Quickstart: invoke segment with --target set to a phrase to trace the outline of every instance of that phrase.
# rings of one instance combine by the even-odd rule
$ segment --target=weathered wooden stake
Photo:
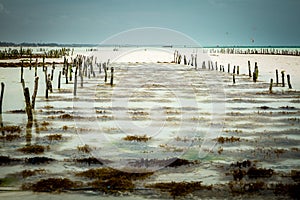
[[[58,82],[58,89],[60,89],[61,81],[61,71],[59,71]]]
[[[278,74],[278,70],[276,68],[276,86],[278,86],[279,82]]]
[[[69,68],[68,70],[69,66],[68,62],[66,62],[65,75],[66,84],[68,84],[68,72]]]
[[[235,74],[233,74],[233,84],[235,84]]]
[[[184,65],[187,65],[186,55],[184,55]]]
[[[194,64],[195,62],[195,69],[197,69],[197,53],[194,58],[195,59]]]
[[[218,70],[218,68],[217,61],[215,61],[216,70]]]
[[[284,75],[284,71],[281,71],[282,79],[282,87],[285,87],[285,82]]]
[[[38,83],[39,77],[35,77],[34,92],[32,96],[32,109],[36,108],[35,107],[35,101],[38,89]]]
[[[75,73],[74,84],[74,88],[73,95],[76,96],[77,92],[77,73],[78,67],[76,67]]]
[[[249,77],[251,77],[251,68],[250,61],[248,61],[248,65]]]
[[[239,75],[239,66],[237,66],[237,75]]]
[[[287,80],[289,89],[293,89],[292,88],[290,80],[290,75],[288,73],[287,78]]]
[[[230,64],[228,64],[228,73],[230,73]]]
[[[48,83],[47,70],[47,66],[44,71],[45,79],[45,98],[48,98]]]
[[[234,75],[235,73],[236,66],[234,64],[233,73]]]
[[[0,114],[2,114],[2,106],[4,95],[5,84],[2,82],[1,83],[1,87],[0,102]]]
[[[30,101],[30,96],[28,87],[27,86],[24,90],[24,93],[26,105],[26,111],[28,119],[28,121],[32,121],[33,119],[32,113],[32,109]]]
[[[273,79],[271,77],[269,89],[269,93],[272,93],[272,91]]]
[[[23,71],[24,73],[23,65],[23,61],[22,59],[21,70],[21,81],[20,79],[21,83],[23,79]]]
[[[104,82],[107,82],[107,69],[105,64],[104,67],[105,77]]]
[[[114,69],[115,68],[111,67],[111,78],[110,85],[113,86],[113,81]]]
[[[35,78],[37,75],[37,71],[38,63],[38,59],[36,58],[35,72]]]

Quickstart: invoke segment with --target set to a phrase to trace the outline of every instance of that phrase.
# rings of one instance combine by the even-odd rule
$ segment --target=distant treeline
[[[0,59],[9,59],[28,58],[39,58],[43,57],[48,58],[60,58],[64,56],[69,56],[71,50],[69,49],[71,48],[65,48],[46,50],[40,47],[40,53],[33,53],[33,50],[29,48],[22,48],[22,45],[19,49],[17,48],[10,48],[2,50],[2,52],[0,49]],[[71,53],[73,54],[73,49]]]
[[[0,47],[22,47],[20,46],[27,47],[94,47],[97,45],[93,44],[68,44],[50,43],[29,43],[25,42],[21,43],[5,42],[1,42],[0,40]]]

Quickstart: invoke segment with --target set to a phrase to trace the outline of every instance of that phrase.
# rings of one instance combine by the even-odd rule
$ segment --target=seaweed
[[[61,115],[57,118],[66,119],[72,119],[75,117],[69,114],[64,114],[62,115]]]
[[[40,124],[43,126],[47,126],[51,123],[44,121]]]
[[[194,164],[198,163],[195,161],[191,161],[183,159],[177,158],[179,159],[175,159],[174,161],[167,165],[167,167],[175,167]]]
[[[21,159],[13,158],[8,157],[10,156],[0,156],[0,165],[8,165],[13,163],[17,163],[21,162]]]
[[[87,158],[75,159],[76,162],[81,163],[85,163],[89,165],[90,166],[92,164],[98,164],[103,165],[103,164],[99,159],[92,157]]]
[[[299,194],[300,188],[300,183],[294,184],[287,184],[279,183],[275,185],[274,193],[277,195],[287,195],[294,199],[300,199],[300,192]]]
[[[17,132],[20,133],[21,131],[21,130],[20,126],[3,126],[5,127],[0,127],[0,132],[4,132],[13,133]]]
[[[22,189],[25,190],[31,190],[35,192],[63,192],[63,191],[71,189],[80,187],[83,184],[80,182],[76,182],[69,180],[71,179],[63,178],[47,178],[49,179],[44,179],[40,180],[34,184],[30,184],[26,183],[22,185]]]
[[[94,169],[89,169],[89,170],[77,173],[76,172],[76,176],[77,176],[85,177],[91,179],[96,179],[107,180],[113,177],[118,178],[126,178],[132,180],[144,179],[153,174],[153,172],[132,173],[128,172],[120,171],[112,168],[98,168]]]
[[[263,182],[262,181],[250,182],[249,183],[240,181],[230,181],[228,184],[228,185],[230,189],[233,194],[239,194],[237,195],[248,193],[252,193],[259,192],[261,190],[265,190],[266,188],[266,184]]]
[[[126,141],[133,141],[142,142],[146,142],[152,138],[145,135],[141,136],[135,136],[137,135],[133,136],[127,135],[129,136],[124,137],[123,139]]]
[[[51,135],[48,135],[47,137],[49,141],[58,140],[62,140],[62,135],[60,134],[55,134]]]
[[[296,182],[300,182],[300,171],[298,170],[291,170],[291,178]]]
[[[250,167],[247,173],[247,174],[250,179],[257,178],[269,178],[273,175],[274,171],[272,169],[268,169],[260,168]]]
[[[40,154],[44,153],[44,152],[46,148],[46,147],[39,145],[28,145],[30,146],[26,146],[18,149],[18,151],[20,151],[24,153],[33,154]]]
[[[91,148],[87,145],[83,145],[85,146],[79,146],[78,145],[77,150],[85,153],[90,153],[91,152]]]
[[[6,135],[2,136],[4,135],[0,136],[1,141],[2,140],[11,141],[21,138],[20,135],[16,134],[8,134]]]
[[[207,190],[211,190],[212,188],[212,186],[205,186],[200,184],[203,182],[199,181],[197,182],[174,182],[158,183],[147,185],[145,186],[148,188],[160,189],[162,191],[167,192],[175,199],[176,196],[185,196],[188,194],[198,190],[203,190],[203,189]]]
[[[231,167],[236,167],[243,168],[241,167],[247,168],[245,167],[250,167],[252,164],[250,160],[245,160],[240,162],[238,161],[237,160],[236,164],[231,164]]]
[[[48,164],[50,162],[55,161],[54,159],[46,157],[32,157],[30,158],[26,158],[25,161],[26,163],[35,165],[36,164],[46,164],[44,163]]]
[[[37,169],[35,170],[25,170],[21,171],[21,175],[24,179],[25,178],[36,175],[37,174],[41,174],[47,172],[43,169]]]
[[[90,183],[88,184],[99,190],[103,192],[111,194],[116,193],[128,191],[130,192],[133,191],[134,187],[133,181],[126,178],[127,177],[123,177],[115,178],[117,177],[113,177],[107,180],[97,180]]]
[[[219,137],[218,136],[217,141],[222,144],[226,142],[239,142],[240,140],[241,139],[237,137],[233,137],[233,136],[229,138],[227,137]]]
[[[21,109],[17,110],[13,110],[7,111],[10,113],[25,113],[25,110]]]

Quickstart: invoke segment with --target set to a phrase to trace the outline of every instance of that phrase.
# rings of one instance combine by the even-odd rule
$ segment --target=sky
[[[144,27],[158,27],[180,33],[192,39],[202,46],[227,45],[300,45],[300,0],[0,0],[0,41],[22,43],[20,42],[59,43],[65,43],[90,44],[99,43],[121,32],[134,29],[140,29]],[[153,42],[159,42],[157,35],[153,35]],[[165,36],[161,38],[169,38]]]

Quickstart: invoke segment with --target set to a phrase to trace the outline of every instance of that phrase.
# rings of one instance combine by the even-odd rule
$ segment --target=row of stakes
[[[251,69],[251,65],[249,60],[248,63],[248,70],[250,79],[251,77],[253,78],[253,82],[257,82],[259,72],[257,62],[255,62],[254,70],[252,74]],[[188,65],[195,66],[195,69],[197,69],[197,54],[191,54],[191,58],[188,62],[185,54],[183,57],[184,61],[183,62],[184,65]],[[182,57],[177,50],[174,53],[174,59],[173,63],[180,64],[181,64],[181,61]],[[239,75],[239,66],[234,66],[233,69],[233,76],[232,80],[234,85],[236,82],[235,75]],[[208,61],[208,69],[211,70],[218,70],[218,65],[216,60],[215,64],[215,68],[212,61]],[[285,87],[285,72],[281,70],[281,77],[282,81],[281,83],[282,87]],[[290,74],[287,74],[287,81],[289,89],[292,89]],[[279,79],[278,70],[276,68],[276,86],[280,86]],[[272,93],[273,84],[273,80],[272,77],[270,81],[269,92]],[[225,72],[224,64],[219,66],[219,71],[224,72]],[[206,67],[206,63],[204,60],[202,64],[202,69],[207,69]],[[227,69],[228,73],[230,73],[230,64],[228,64],[228,68]]]
[[[99,73],[100,75],[104,70],[104,82],[106,83],[108,80],[109,61],[102,63],[97,63],[97,58],[91,57],[87,57],[82,55],[79,55],[69,64],[68,59],[64,58],[63,68],[62,71],[59,71],[58,78],[58,83],[57,87],[60,91],[61,87],[61,82],[62,76],[65,76],[65,83],[68,84],[72,81],[74,73],[74,83],[73,95],[76,96],[77,94],[77,83],[78,75],[80,78],[80,86],[83,87],[83,81],[85,77],[91,78],[91,76],[96,77],[96,73],[93,67],[93,64],[98,67]],[[20,77],[24,95],[26,105],[25,109],[29,123],[33,121],[33,111],[35,107],[35,102],[38,89],[39,77],[37,71],[39,64],[37,59],[34,67],[35,71],[34,91],[31,99],[29,89],[25,84],[24,77],[24,73],[23,60],[20,70],[21,70]],[[45,62],[45,58],[43,58],[42,68],[44,73],[45,81],[45,98],[48,99],[49,97],[49,92],[52,93],[53,89],[52,83],[54,76],[55,66],[55,62],[52,63],[52,68],[51,73],[48,74],[48,68]],[[2,105],[4,94],[5,84],[1,81],[0,106],[0,114],[2,117]],[[110,66],[110,85],[113,86],[114,84],[114,68]],[[29,71],[32,67],[30,64]]]
[[[97,63],[97,58],[78,55],[71,64],[65,57],[64,59],[63,70],[59,71],[58,80],[58,89],[62,88],[61,87],[61,78],[63,74],[65,77],[65,83],[69,85],[69,81],[72,81],[72,77],[74,72],[74,84],[73,95],[76,96],[77,94],[77,81],[78,75],[80,78],[80,86],[83,87],[83,76],[91,78],[91,76],[96,77],[95,71],[93,67],[93,62],[98,68],[100,75],[104,70],[104,81],[106,84],[108,77],[109,61],[102,63]],[[35,101],[38,89],[38,84],[39,78],[37,75],[38,62],[36,58],[35,69],[35,79],[34,90],[31,101],[30,98],[29,88],[25,86],[25,82],[23,78],[24,69],[23,68],[23,62],[22,60],[21,73],[21,81],[23,89],[25,99],[26,107],[26,112],[28,117],[28,121],[32,121],[33,119],[32,111],[35,107]],[[43,57],[43,61],[42,65],[45,79],[45,98],[48,99],[49,95],[49,90],[52,94],[53,89],[52,84],[55,67],[55,63],[53,61],[51,75],[47,73],[47,67],[45,64],[45,60]],[[197,54],[192,54],[191,59],[187,62],[187,58],[184,54],[183,59],[183,64],[193,66],[197,69]],[[256,61],[253,73],[251,73],[251,68],[250,61],[248,61],[248,65],[249,77],[253,77],[253,82],[257,82],[258,76],[258,68]],[[218,65],[216,60],[215,66],[212,61],[208,61],[208,70],[215,70],[225,72],[225,68],[224,65],[220,65],[218,70]],[[2,105],[5,85],[2,81],[1,85],[0,102],[0,114],[2,114]],[[174,53],[174,59],[173,63],[180,64],[182,57],[177,50]],[[236,82],[235,75],[239,75],[239,66],[233,66],[233,84],[237,83]],[[109,69],[111,70],[110,85],[113,86],[114,72],[114,68],[112,67]],[[281,71],[282,87],[285,87],[285,76],[284,71]],[[276,68],[276,86],[280,86],[279,79],[278,70]],[[288,87],[292,89],[289,73],[287,76]],[[272,93],[273,79],[270,80],[269,92]],[[207,69],[205,60],[202,64],[202,69]],[[230,64],[228,64],[227,72],[230,73]],[[73,70],[75,67],[75,73]],[[31,64],[30,69],[31,71]]]

